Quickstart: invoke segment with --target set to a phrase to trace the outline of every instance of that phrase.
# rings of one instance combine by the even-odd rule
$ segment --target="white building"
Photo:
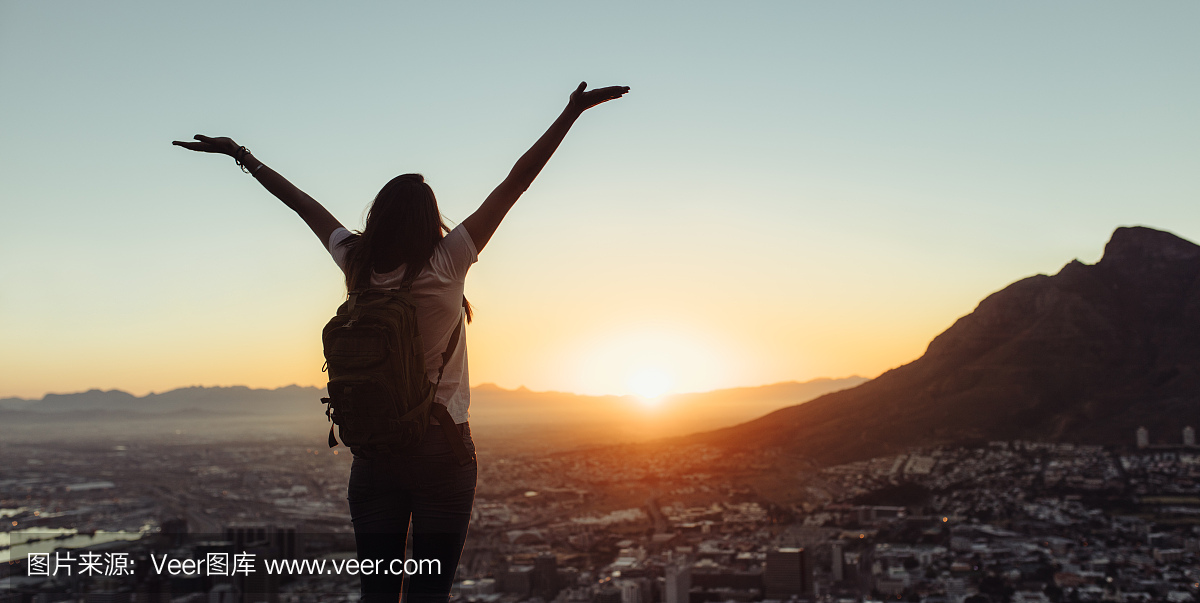
[[[685,559],[678,563],[669,563],[666,568],[665,575],[665,590],[663,603],[688,603],[691,584],[691,575],[690,568]]]

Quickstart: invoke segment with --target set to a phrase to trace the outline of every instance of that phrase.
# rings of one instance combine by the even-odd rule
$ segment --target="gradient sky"
[[[920,356],[929,340],[995,290],[1028,275],[1054,272],[1073,258],[1094,263],[1115,227],[1142,223],[1200,242],[1200,5],[1194,2],[818,3],[531,3],[54,2],[2,0],[0,15],[0,394],[30,397],[97,387],[143,393],[190,385],[324,385],[319,330],[344,295],[337,268],[300,220],[224,157],[190,153],[169,144],[197,133],[231,136],[323,203],[349,227],[358,227],[377,188],[397,173],[420,171],[436,190],[445,216],[456,223],[469,214],[556,116],[576,83],[632,86],[631,95],[587,113],[504,223],[469,276],[467,293],[478,313],[469,333],[471,382],[590,393],[628,393],[638,374],[665,376],[674,392],[854,374],[873,376]]]

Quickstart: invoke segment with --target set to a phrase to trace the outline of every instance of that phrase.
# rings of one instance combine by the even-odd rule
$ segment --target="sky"
[[[467,278],[467,295],[477,312],[468,332],[471,383],[595,394],[683,392],[850,375],[874,376],[921,356],[928,342],[989,294],[1027,275],[1056,272],[1072,259],[1095,263],[1116,226],[1145,224],[1200,242],[1200,3],[1012,2],[505,3],[59,2],[0,1],[0,397],[118,388],[138,395],[192,385],[324,385],[319,331],[345,294],[339,272],[305,224],[225,157],[187,152],[169,143],[198,134],[233,137],[356,229],[377,189],[397,173],[421,172],[437,193],[443,214],[454,224],[470,214],[556,116],[577,84],[631,86],[630,95],[587,112],[498,231]]]

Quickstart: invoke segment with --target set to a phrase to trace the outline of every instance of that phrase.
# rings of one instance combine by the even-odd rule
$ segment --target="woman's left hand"
[[[580,113],[599,104],[619,98],[629,92],[630,88],[626,86],[613,86],[585,91],[586,82],[581,82],[577,89],[572,93],[567,107]]]
[[[186,141],[173,141],[172,144],[178,146],[191,150],[200,152],[224,154],[233,156],[241,147],[229,137],[219,137],[213,138],[198,134],[194,136],[196,142]]]

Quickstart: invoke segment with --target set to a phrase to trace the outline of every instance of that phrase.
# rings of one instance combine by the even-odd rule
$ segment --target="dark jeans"
[[[349,481],[348,498],[356,539],[358,560],[383,560],[374,575],[361,574],[360,579],[364,603],[384,602],[396,603],[400,594],[408,528],[411,518],[413,537],[413,560],[438,560],[441,572],[431,573],[429,563],[419,572],[407,576],[407,603],[447,602],[465,539],[472,510],[477,478],[477,462],[459,465],[440,426],[431,425],[422,444],[413,451],[402,454],[355,455]],[[475,452],[469,428],[465,423],[458,426],[468,450]],[[406,570],[412,572],[415,564],[410,561]]]

